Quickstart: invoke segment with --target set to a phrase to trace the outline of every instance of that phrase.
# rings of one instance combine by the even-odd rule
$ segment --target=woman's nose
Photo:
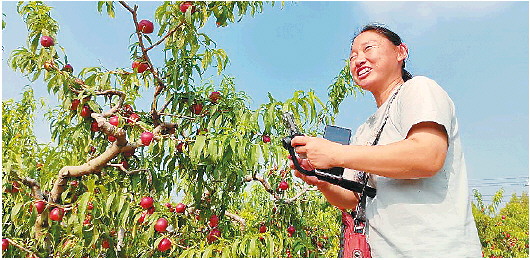
[[[355,57],[354,64],[357,68],[358,67],[364,64],[365,62],[366,64],[366,59],[364,54],[361,53],[360,52],[356,58]]]
[[[356,70],[366,63],[366,59],[359,57],[357,57],[351,61],[350,64],[350,70],[353,77],[356,73]]]

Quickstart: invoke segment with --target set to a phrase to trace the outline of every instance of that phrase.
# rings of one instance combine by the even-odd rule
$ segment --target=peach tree
[[[482,245],[483,256],[489,258],[528,258],[529,254],[529,219],[528,208],[529,204],[528,197],[528,193],[525,192],[518,196],[514,193],[503,208],[498,208],[502,201],[504,190],[502,189],[495,193],[489,205],[484,203],[481,193],[474,189],[474,196],[476,200],[472,208],[473,214],[476,222],[480,240]]]
[[[356,92],[346,64],[328,88],[328,101],[324,102],[312,91],[294,91],[292,98],[281,101],[269,94],[269,101],[254,109],[249,107],[249,96],[236,89],[234,78],[222,74],[228,63],[228,56],[204,31],[204,26],[213,19],[217,26],[226,26],[245,16],[262,12],[264,2],[162,2],[154,14],[154,21],[138,16],[138,5],[104,1],[93,7],[113,17],[116,11],[130,14],[131,62],[111,71],[100,67],[77,68],[68,62],[67,49],[58,37],[59,24],[50,16],[50,7],[41,2],[20,2],[17,7],[28,28],[27,43],[12,52],[8,61],[11,68],[34,81],[42,79],[48,92],[56,96],[59,105],[47,111],[53,143],[38,144],[33,129],[35,111],[42,108],[30,87],[25,88],[21,101],[7,100],[2,102],[3,136],[2,209],[3,256],[8,257],[333,257],[337,254],[341,212],[328,204],[318,192],[292,177],[281,141],[286,132],[280,118],[283,111],[291,111],[307,134],[318,135],[325,124],[332,123],[343,98]],[[219,83],[201,80],[215,67]],[[149,105],[143,105],[138,99],[152,94]],[[152,55],[161,55],[165,58],[160,64],[153,62]]]

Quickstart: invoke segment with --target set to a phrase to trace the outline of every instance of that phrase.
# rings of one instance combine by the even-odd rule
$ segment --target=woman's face
[[[398,79],[401,79],[401,68],[402,62],[406,57],[406,48],[404,45],[396,46],[384,36],[374,31],[366,31],[356,37],[352,45],[350,56],[350,71],[355,82],[364,89],[370,91],[379,91]]]

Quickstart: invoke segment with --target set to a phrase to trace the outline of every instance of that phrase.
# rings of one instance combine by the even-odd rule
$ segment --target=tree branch
[[[115,90],[107,90],[103,91],[98,91],[97,90],[96,95],[108,95],[110,96],[115,95],[119,96],[119,100],[117,104],[108,111],[101,114],[104,117],[108,117],[112,115],[118,111],[118,110],[123,104],[125,100],[125,93],[121,91]]]
[[[125,168],[122,163],[118,164],[114,164],[109,163],[107,166],[119,168],[122,171],[129,175],[132,175],[141,172],[145,172],[150,171],[147,169],[140,169],[132,170],[130,171]]]
[[[120,228],[117,235],[117,250],[118,252],[122,251],[124,237],[125,235],[125,230],[124,228]]]
[[[64,192],[64,187],[69,177],[78,177],[94,173],[100,172],[103,167],[120,153],[131,151],[142,145],[140,139],[135,143],[129,143],[126,138],[126,132],[121,128],[116,127],[107,122],[107,120],[100,114],[92,113],[92,117],[97,121],[100,131],[106,134],[115,136],[117,140],[108,147],[107,150],[100,155],[79,166],[66,166],[61,169],[55,182],[50,197],[52,203],[59,203],[62,192]]]
[[[30,188],[32,192],[32,195],[35,199],[40,200],[45,200],[45,197],[41,190],[40,186],[35,180],[28,177],[26,177],[22,179],[22,183]]]
[[[279,195],[275,193],[270,184],[262,177],[257,177],[256,175],[250,176],[251,175],[244,177],[244,181],[248,182],[253,181],[259,181],[263,186],[267,192],[274,196],[275,200],[279,200],[281,199]]]
[[[127,3],[123,1],[118,2],[127,9],[131,13],[134,24],[136,33],[142,53],[142,57],[147,63],[152,74],[156,82],[157,87],[154,94],[153,102],[151,108],[151,114],[155,127],[161,123],[160,118],[157,112],[157,101],[159,94],[167,87],[163,81],[160,77],[158,73],[155,69],[149,57],[143,41],[142,33],[138,29],[137,12],[137,6],[133,9],[127,5]]]
[[[96,90],[95,95],[107,95],[111,96],[116,95],[120,97],[120,98],[117,104],[108,111],[103,113],[102,114],[103,117],[108,117],[112,115],[117,112],[119,108],[123,105],[123,103],[125,100],[125,93],[121,91],[115,90],[105,90],[103,91],[97,91]],[[74,93],[79,94],[83,92],[83,90],[88,88],[91,86],[86,85],[83,80],[74,77],[74,82],[79,85],[83,88],[82,90],[80,90],[73,88],[70,84],[69,89]],[[53,65],[50,69],[54,69],[60,72],[59,68]]]
[[[241,226],[241,230],[243,231],[246,227],[246,220],[241,217],[235,214],[231,213],[227,211],[225,211],[225,215],[233,220],[238,222]]]
[[[306,186],[303,190],[293,197],[285,200],[285,203],[289,204],[292,203],[298,199],[298,198],[304,194],[309,191],[314,191],[319,190],[315,187]]]
[[[174,97],[174,95],[172,95],[163,106],[158,113],[161,114],[162,114],[169,104],[173,101]]]
[[[186,22],[181,22],[180,24],[170,31],[165,35],[158,41],[151,46],[145,49],[147,51],[148,51],[160,44],[168,37],[175,32],[176,32],[179,27],[185,23]]]
[[[187,116],[179,115],[164,113],[159,113],[159,115],[168,116],[176,117],[181,118],[192,120],[193,120],[196,118]]]
[[[21,245],[18,245],[20,244],[14,242],[12,239],[8,238],[6,238],[9,243],[25,252],[29,254],[29,255],[25,257],[28,257],[33,258],[37,257],[36,253],[33,252],[27,249]]]

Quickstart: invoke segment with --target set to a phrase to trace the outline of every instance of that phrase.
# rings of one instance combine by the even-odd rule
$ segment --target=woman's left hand
[[[342,145],[322,138],[305,136],[297,136],[292,139],[291,144],[295,149],[296,153],[301,154],[304,158],[304,154],[310,164],[313,168],[320,169],[327,169],[335,167],[340,167],[340,160],[339,156],[341,152]]]

